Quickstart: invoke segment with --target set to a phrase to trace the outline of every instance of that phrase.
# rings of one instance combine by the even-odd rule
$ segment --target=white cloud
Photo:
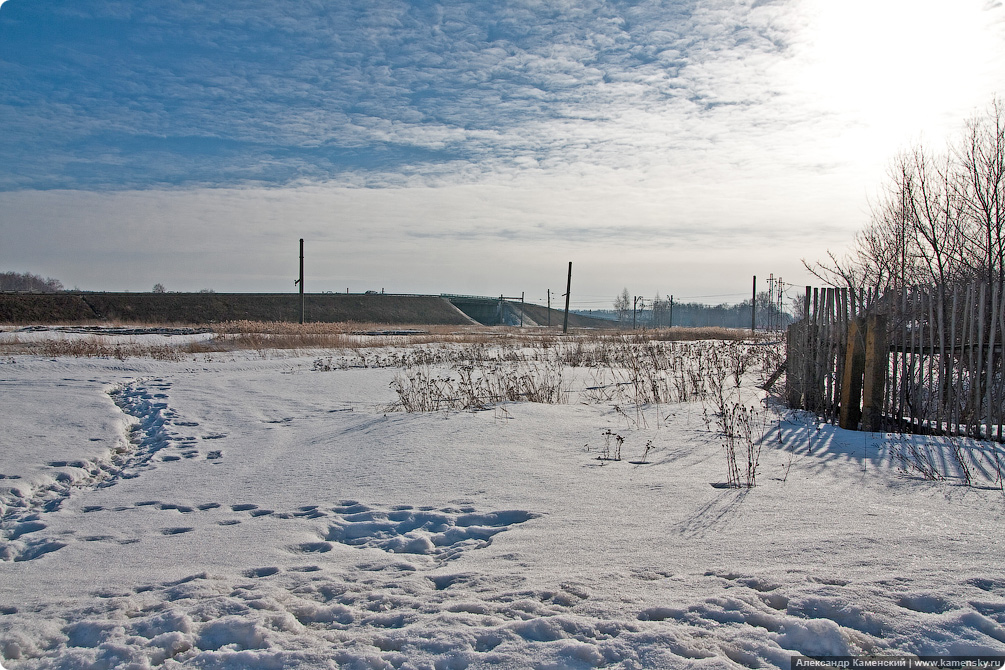
[[[498,286],[512,267],[536,281],[566,251],[596,268],[596,293],[658,277],[728,286],[755,272],[797,277],[800,257],[820,258],[826,246],[839,249],[867,219],[866,195],[878,189],[886,159],[922,130],[940,136],[988,98],[1005,75],[1000,7],[985,8],[980,0],[918,3],[905,0],[781,0],[671,0],[420,4],[389,0],[226,6],[200,2],[142,1],[74,5],[48,17],[44,3],[15,3],[0,12],[0,78],[11,84],[0,92],[0,191],[5,214],[0,263],[33,260],[32,270],[96,288],[121,279],[137,290],[157,280],[176,286],[239,240],[249,255],[238,263],[212,262],[214,275],[190,288],[280,290],[287,274],[274,253],[307,226],[326,258],[347,254],[343,269],[328,272],[335,288],[345,279],[396,282],[398,290],[516,291]],[[120,274],[99,270],[105,258],[133,265]],[[40,249],[38,231],[49,231],[57,245]],[[16,193],[16,189],[76,189],[50,193]],[[249,265],[263,270],[255,280],[243,274]]]
[[[805,189],[792,189],[787,211],[757,193],[778,186],[765,179],[743,185],[689,180],[686,170],[666,170],[655,178],[641,182],[630,173],[581,165],[577,173],[561,176],[535,172],[456,186],[370,189],[307,186],[293,189],[216,189],[106,193],[28,192],[0,194],[0,206],[18,226],[0,224],[0,237],[9,242],[0,253],[0,267],[15,260],[72,285],[94,288],[146,290],[158,280],[179,289],[287,291],[287,274],[294,271],[296,238],[307,238],[314,290],[387,288],[396,291],[506,293],[547,289],[569,259],[577,262],[577,295],[615,294],[622,285],[683,295],[744,292],[751,274],[779,273],[798,281],[800,259],[808,245],[839,241],[843,230],[827,231],[828,215],[841,206]],[[812,238],[794,229],[800,221],[818,225]]]

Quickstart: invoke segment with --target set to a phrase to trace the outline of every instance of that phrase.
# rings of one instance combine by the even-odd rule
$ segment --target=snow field
[[[644,425],[633,411],[603,403],[548,405],[509,403],[480,412],[392,413],[394,369],[312,369],[315,358],[271,359],[236,354],[215,360],[169,361],[17,358],[0,366],[0,471],[4,508],[0,546],[0,662],[7,668],[170,668],[787,667],[792,654],[901,653],[1005,653],[1005,580],[1001,568],[1003,497],[986,467],[972,487],[920,478],[897,458],[900,437],[842,431],[793,412],[771,415],[756,489],[714,488],[726,475],[720,439],[706,428],[700,403],[648,406]],[[599,461],[606,430],[624,437],[623,461]],[[585,384],[589,375],[571,370],[568,384]],[[644,465],[633,465],[649,440],[654,444]],[[981,444],[975,462],[988,463],[991,446]],[[940,454],[938,441],[910,438]]]

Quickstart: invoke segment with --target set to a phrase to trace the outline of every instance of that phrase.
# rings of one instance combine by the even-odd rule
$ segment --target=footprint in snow
[[[334,508],[334,520],[321,540],[363,548],[376,548],[390,553],[427,556],[442,561],[455,559],[465,552],[490,546],[494,536],[540,515],[524,510],[508,510],[478,514],[472,507],[445,508],[398,506],[389,510],[368,507],[355,501],[342,501],[341,505]]]
[[[192,527],[174,527],[172,528],[166,528],[161,530],[161,533],[168,536],[182,534],[190,532],[195,529]]]

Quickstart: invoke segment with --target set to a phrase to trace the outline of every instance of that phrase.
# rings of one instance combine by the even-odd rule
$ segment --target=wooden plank
[[[977,304],[979,297],[979,285],[975,283],[971,295],[971,299],[966,307],[970,326],[967,340],[964,344],[966,355],[966,369],[967,391],[964,410],[964,426],[966,435],[974,435],[974,402],[976,378],[976,357],[975,344],[977,340],[977,321],[978,317]]]
[[[822,348],[823,335],[822,328],[822,307],[820,289],[815,287],[813,293],[813,307],[814,315],[811,346],[812,360],[812,369],[807,390],[807,408],[815,412],[819,410],[822,403],[822,387],[821,382],[823,377]]]
[[[954,284],[951,306],[950,329],[949,339],[951,351],[944,355],[943,360],[946,366],[945,375],[947,379],[946,415],[947,419],[947,433],[951,435],[958,434],[957,414],[955,405],[956,401],[956,381],[954,372],[956,368],[956,350],[957,320],[959,300],[959,284]]]
[[[862,392],[862,430],[873,432],[883,430],[883,402],[888,362],[887,358],[889,350],[886,314],[872,314],[867,318],[865,344],[865,362]]]
[[[984,380],[982,376],[983,366],[983,346],[985,330],[985,313],[986,285],[982,280],[980,284],[976,315],[978,336],[974,353],[974,374],[972,378],[973,401],[974,405],[973,412],[973,421],[974,435],[980,437],[982,433],[981,424],[982,419],[981,406],[983,399],[981,388]]]
[[[945,286],[939,286],[938,291],[938,298],[936,316],[938,330],[939,350],[937,356],[933,358],[933,364],[937,364],[937,387],[936,424],[940,430],[945,430],[944,418],[946,409],[945,360],[947,353],[946,348],[945,299]]]
[[[890,384],[889,380],[894,377],[896,370],[896,357],[887,357],[887,359],[892,359],[893,363],[892,371],[886,370],[887,380],[885,388],[885,392],[882,399],[883,413],[889,416],[893,416],[893,390],[895,387]],[[883,296],[888,305],[892,299],[895,307],[895,293],[892,295],[887,294]],[[898,322],[894,318],[893,323]]]
[[[957,380],[956,387],[960,392],[957,397],[957,418],[958,432],[965,435],[969,432],[969,426],[967,412],[970,404],[968,400],[969,395],[963,392],[965,382],[969,382],[970,366],[970,360],[972,356],[972,350],[968,344],[973,341],[973,317],[974,284],[970,283],[967,287],[963,302],[960,307],[963,321],[961,330],[959,359],[957,363]]]
[[[899,387],[900,375],[899,376],[901,355],[892,351],[891,362],[891,378],[888,391],[891,416],[899,423],[900,401]],[[898,293],[891,301],[896,311],[896,329],[891,342],[891,347],[902,344],[904,336],[904,320],[902,304],[902,294]]]
[[[908,355],[908,373],[906,379],[905,396],[906,400],[907,418],[911,425],[915,425],[918,412],[913,392],[917,387],[915,368],[917,361],[916,351],[918,343],[917,302],[917,289],[912,289],[908,298],[908,304],[910,319],[910,349]]]
[[[993,410],[992,406],[993,374],[993,355],[997,332],[995,326],[997,318],[999,284],[996,282],[992,285],[990,309],[990,319],[988,333],[988,342],[984,377],[985,391],[984,401],[985,405],[984,413],[985,435],[989,440],[993,433]]]
[[[813,363],[811,352],[811,348],[814,326],[811,320],[807,320],[802,335],[802,348],[803,352],[802,359],[803,373],[801,377],[800,395],[799,406],[807,410],[809,399],[808,395],[812,377]]]
[[[834,380],[833,376],[834,364],[834,341],[833,308],[834,289],[828,286],[824,291],[824,322],[825,344],[822,351],[823,355],[823,375],[824,387],[823,406],[825,415],[830,421],[833,417],[834,397]]]
[[[854,319],[848,322],[847,338],[840,408],[839,427],[850,430],[857,430],[862,416],[861,401],[863,377],[865,369],[865,323],[863,319]]]
[[[789,407],[802,408],[804,375],[805,367],[805,340],[808,323],[806,319],[789,326],[787,330],[786,345],[786,399]]]
[[[927,357],[922,358],[926,369],[927,385],[927,400],[924,412],[926,423],[930,429],[933,425],[933,419],[938,412],[937,407],[939,398],[934,385],[933,367],[935,352],[934,302],[934,287],[928,287],[926,291],[927,314],[926,329],[928,334],[929,350]]]
[[[842,288],[837,292],[838,302],[838,310],[837,319],[838,335],[835,378],[838,385],[835,396],[837,402],[836,413],[840,414],[840,404],[843,397],[845,361],[848,338],[849,319],[848,312],[848,288]]]
[[[993,378],[996,382],[997,391],[995,397],[995,406],[996,416],[995,423],[997,427],[997,439],[1001,441],[1005,440],[1005,436],[1003,436],[1003,404],[1005,404],[1005,388],[1002,387],[1005,382],[1005,370],[1002,369],[1005,364],[1005,350],[999,355],[998,362],[998,367],[1000,374],[994,375]],[[1000,287],[1000,296],[1001,302],[998,310],[999,316],[997,325],[999,332],[999,338],[1005,346],[1005,285]]]
[[[909,383],[908,370],[908,344],[910,340],[910,327],[911,321],[908,308],[908,303],[911,294],[906,286],[900,296],[900,313],[901,317],[900,330],[900,341],[901,349],[899,357],[900,367],[899,385],[897,391],[896,421],[897,425],[901,425],[908,405],[908,387]]]

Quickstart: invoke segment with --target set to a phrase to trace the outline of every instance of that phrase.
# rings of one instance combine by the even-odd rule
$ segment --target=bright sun
[[[1000,6],[992,7],[983,0],[804,0],[806,31],[802,43],[804,63],[801,88],[815,96],[825,109],[866,119],[878,132],[889,133],[900,129],[912,136],[927,132],[940,133],[945,125],[956,126],[976,107],[984,106],[996,92],[1002,81],[1002,25],[992,23],[1003,16]]]

